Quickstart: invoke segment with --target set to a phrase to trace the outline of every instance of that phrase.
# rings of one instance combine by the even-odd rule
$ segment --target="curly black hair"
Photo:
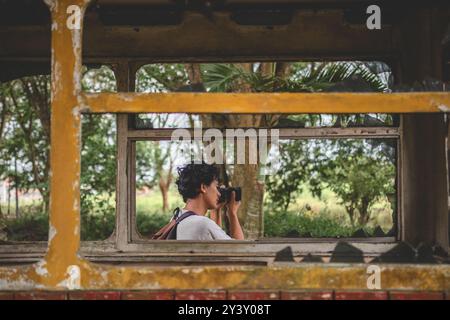
[[[182,167],[178,168],[178,174],[179,176],[176,182],[179,192],[183,198],[185,203],[188,199],[192,199],[196,197],[200,192],[201,184],[209,185],[215,180],[219,180],[219,173],[218,169],[214,165],[210,165],[205,163],[199,164],[188,164]]]

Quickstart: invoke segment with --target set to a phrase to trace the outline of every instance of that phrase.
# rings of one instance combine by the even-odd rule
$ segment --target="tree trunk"
[[[19,201],[18,188],[16,185],[15,192],[15,209],[16,219],[19,219],[20,218],[19,205]]]
[[[168,194],[171,182],[173,177],[172,172],[172,162],[171,160],[169,167],[168,174],[167,172],[167,177],[164,179],[163,173],[161,172],[159,180],[159,188],[160,188],[163,200],[163,212],[167,212],[169,208],[169,203]],[[160,170],[162,171],[162,167]]]
[[[359,222],[360,226],[365,226],[368,222],[370,218],[370,215],[368,211],[369,203],[370,202],[362,198],[362,203],[360,208],[359,211]]]
[[[352,206],[345,206],[346,208],[346,210],[349,216],[352,227],[356,226],[355,225],[354,216],[355,212],[355,208]]]
[[[19,202],[18,185],[17,167],[17,159],[16,156],[14,160],[15,174],[15,211],[16,219],[20,218],[19,206]]]
[[[47,192],[44,197],[43,206],[43,210],[42,212],[46,214],[48,213],[49,203],[49,196],[48,192]]]
[[[8,197],[7,204],[8,202],[7,211],[7,215],[8,217],[10,216],[11,200],[10,202],[11,198],[10,182],[8,179]]]
[[[161,177],[159,181],[159,187],[162,195],[163,203],[163,204],[162,208],[164,212],[167,212],[169,206],[168,201],[168,188],[162,177]]]
[[[0,219],[4,218],[3,217],[3,213],[1,203],[0,201]]]
[[[252,240],[262,236],[263,234],[263,200],[265,185],[264,187],[264,182],[258,180],[259,165],[254,165],[248,164],[240,165],[236,164],[234,169],[232,181],[232,186],[240,186],[242,189],[242,196],[241,205],[238,212],[238,216],[244,232],[245,239]]]

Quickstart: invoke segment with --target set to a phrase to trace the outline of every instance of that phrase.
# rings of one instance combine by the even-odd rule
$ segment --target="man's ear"
[[[206,191],[206,185],[202,183],[200,186],[200,193],[205,193]]]

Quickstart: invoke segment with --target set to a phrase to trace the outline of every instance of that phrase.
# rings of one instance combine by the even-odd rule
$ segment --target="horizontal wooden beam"
[[[358,127],[344,128],[322,127],[298,128],[276,128],[269,128],[272,129],[279,129],[279,139],[314,139],[347,138],[399,138],[400,133],[398,128],[390,127]],[[129,130],[127,133],[127,138],[139,140],[152,140],[156,141],[165,140],[171,140],[172,134],[176,129],[174,128],[164,128],[162,129],[151,129]],[[195,140],[194,129],[186,128],[191,135],[191,136]],[[208,128],[202,128],[203,135],[207,132]],[[202,137],[197,138],[201,139]]]
[[[348,113],[421,113],[428,112],[433,113],[450,111],[450,93],[442,92],[422,92],[420,93],[393,93],[389,94],[373,93],[151,93],[115,93],[81,94],[84,106],[80,106],[83,112],[100,113],[223,113],[243,114],[248,113],[262,114],[281,113],[287,114],[306,113],[320,113],[325,114]]]
[[[134,59],[142,59],[148,61],[243,61],[282,60],[287,59],[295,61],[306,58],[318,60],[341,59],[374,59],[395,55],[392,44],[392,27],[386,26],[374,32],[364,27],[354,27],[345,22],[343,9],[293,11],[291,24],[269,28],[265,25],[255,26],[241,26],[231,19],[230,13],[222,12],[214,12],[210,18],[200,12],[187,11],[182,13],[182,23],[168,26],[136,25],[104,25],[93,6],[86,14],[83,37],[83,58],[96,59],[106,63],[110,60],[119,58]],[[31,59],[36,58],[51,58],[51,21],[46,25],[30,27],[10,26],[0,28],[0,59],[20,57]],[[365,11],[361,9],[361,15],[366,16]],[[118,17],[125,13],[117,11]]]

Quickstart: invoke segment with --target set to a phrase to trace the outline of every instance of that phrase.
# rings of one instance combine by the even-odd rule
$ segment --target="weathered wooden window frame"
[[[170,140],[172,129],[145,129],[137,130],[129,128],[129,114],[117,114],[117,153],[116,224],[114,233],[104,241],[81,241],[81,252],[83,256],[94,262],[127,263],[143,262],[161,264],[219,264],[223,263],[232,264],[266,264],[272,262],[277,252],[288,246],[292,249],[294,256],[304,256],[308,254],[319,255],[328,259],[338,240],[348,241],[363,251],[368,259],[388,250],[400,238],[401,222],[401,190],[400,186],[401,176],[400,164],[401,158],[401,121],[399,127],[305,128],[280,128],[280,139],[297,139],[320,138],[334,139],[357,138],[387,138],[396,139],[396,154],[397,158],[396,175],[396,190],[398,202],[395,214],[396,218],[395,224],[397,236],[393,237],[373,238],[336,238],[262,239],[255,241],[220,241],[208,242],[180,241],[152,241],[141,238],[136,228],[135,195],[135,141],[153,141]],[[3,251],[10,252],[9,256],[2,254],[2,262],[12,261],[33,262],[39,259],[46,247],[46,243],[33,243],[30,251],[30,244],[0,247]]]
[[[345,240],[355,243],[378,244],[395,242],[400,237],[364,238],[347,238],[343,239],[331,238],[308,238],[290,239],[286,238],[274,239],[259,239],[255,241],[233,241],[232,246],[228,243],[214,241],[208,242],[193,242],[179,241],[152,241],[141,237],[136,225],[135,193],[136,189],[135,180],[135,142],[140,141],[170,141],[171,133],[176,129],[129,129],[128,115],[118,114],[118,148],[122,153],[118,152],[118,164],[125,164],[126,168],[118,168],[118,182],[119,188],[117,195],[117,224],[116,229],[117,235],[116,239],[118,247],[125,251],[130,251],[163,254],[183,253],[190,252],[192,256],[200,256],[206,254],[219,253],[230,257],[238,255],[242,257],[255,257],[260,252],[265,252],[267,256],[274,256],[275,252],[280,250],[289,244],[295,253],[302,255],[309,253],[325,255],[329,254],[331,245],[335,245],[338,240]],[[396,146],[397,164],[400,162],[400,156],[399,147],[401,143],[401,129],[397,127],[363,127],[341,128],[327,128],[278,128],[280,139],[310,139],[380,138],[391,138],[396,139]],[[396,218],[394,223],[398,235],[400,235],[400,203],[394,214]],[[396,181],[401,181],[400,175],[402,170],[396,165]],[[400,199],[401,190],[398,185],[396,189],[397,199]],[[309,248],[305,249],[304,244],[309,244]],[[376,250],[375,244],[370,251]],[[127,150],[125,155],[122,150]]]

